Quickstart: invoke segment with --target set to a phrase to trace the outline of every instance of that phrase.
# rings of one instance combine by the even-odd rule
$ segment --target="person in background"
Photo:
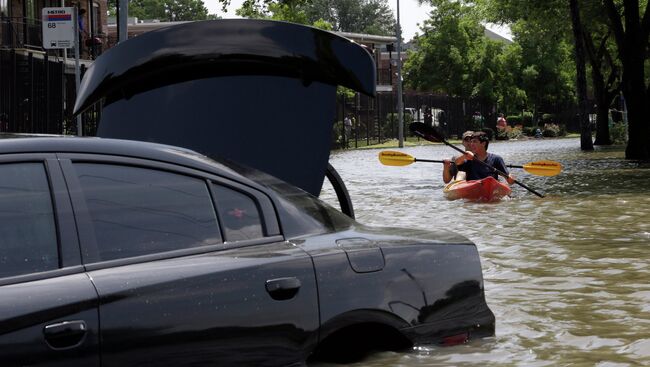
[[[80,53],[83,53],[84,46],[85,44],[85,40],[88,36],[89,34],[86,28],[85,24],[86,24],[85,20],[86,10],[82,8],[78,9],[78,28],[79,40],[78,38],[79,45],[79,49]]]
[[[503,113],[500,113],[496,124],[497,129],[505,129],[507,126],[507,121],[505,118]]]
[[[454,161],[459,171],[465,171],[467,180],[479,180],[491,176],[498,180],[499,176],[493,169],[487,166],[488,165],[508,175],[506,181],[510,184],[514,183],[515,177],[510,174],[502,157],[498,155],[487,152],[489,144],[489,136],[484,132],[477,132],[472,135],[470,151],[466,151],[465,154],[455,158]],[[487,164],[481,164],[478,160]]]
[[[350,115],[347,115],[344,119],[344,126],[345,142],[346,148],[349,147],[349,140],[351,136],[352,128],[352,121]]]
[[[447,159],[443,160],[443,182],[446,184],[453,180],[465,180],[465,172],[459,172],[454,162],[457,157],[453,157],[451,160]],[[471,140],[474,133],[473,131],[465,131],[462,135],[462,143],[466,151],[470,151]]]

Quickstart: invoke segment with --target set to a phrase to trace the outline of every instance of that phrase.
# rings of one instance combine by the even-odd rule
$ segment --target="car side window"
[[[51,195],[45,167],[42,163],[14,163],[10,164],[0,164],[0,277],[14,276],[56,269],[59,267],[58,242]]]
[[[95,235],[97,247],[95,254],[89,252],[85,254],[85,260],[90,262],[110,260],[217,244],[222,242],[215,211],[207,185],[204,180],[170,172],[138,167],[102,164],[79,163],[75,165]]]
[[[218,212],[226,241],[238,241],[263,238],[264,234],[259,208],[253,198],[243,193],[222,185],[213,184],[213,188]]]

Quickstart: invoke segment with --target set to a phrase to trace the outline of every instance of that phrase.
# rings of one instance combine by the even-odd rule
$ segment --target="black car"
[[[342,361],[354,359],[371,349],[400,349],[423,343],[451,344],[494,334],[494,316],[485,302],[480,260],[474,243],[450,232],[365,227],[307,193],[269,175],[229,162],[218,162],[186,149],[151,143],[95,138],[37,138],[0,139],[0,360],[2,366],[180,366],[303,365],[309,358]]]

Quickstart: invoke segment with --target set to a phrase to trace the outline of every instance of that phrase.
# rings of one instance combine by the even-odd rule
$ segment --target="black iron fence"
[[[337,100],[337,120],[333,133],[333,147],[356,147],[363,145],[379,144],[392,139],[399,139],[399,129],[397,111],[397,97],[395,93],[383,92],[373,98],[357,94],[354,98],[347,98],[341,95]],[[411,134],[408,128],[408,124],[414,121],[424,122],[439,127],[448,137],[460,135],[464,131],[474,127],[473,115],[478,111],[482,115],[483,127],[494,129],[496,124],[496,115],[493,111],[493,106],[485,106],[478,101],[446,96],[423,93],[409,93],[404,95],[404,136],[410,138]],[[343,121],[346,116],[351,119],[353,126],[346,131]]]
[[[24,133],[77,134],[77,122],[71,118],[71,114],[76,94],[74,73],[72,69],[66,70],[66,66],[61,58],[51,56],[42,52],[24,52],[11,49],[0,49],[0,131],[6,131]],[[85,135],[93,135],[99,118],[99,108],[93,108],[82,114],[82,122]],[[82,75],[86,68],[82,67]]]

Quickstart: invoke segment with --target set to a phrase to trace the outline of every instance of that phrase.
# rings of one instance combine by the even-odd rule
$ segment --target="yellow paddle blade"
[[[383,151],[379,153],[379,159],[382,164],[390,166],[404,166],[409,165],[415,162],[415,158],[407,154],[401,152],[395,151]]]
[[[524,170],[532,174],[543,176],[554,176],[559,174],[562,169],[562,165],[558,162],[547,160],[538,161],[529,163],[523,165]]]

